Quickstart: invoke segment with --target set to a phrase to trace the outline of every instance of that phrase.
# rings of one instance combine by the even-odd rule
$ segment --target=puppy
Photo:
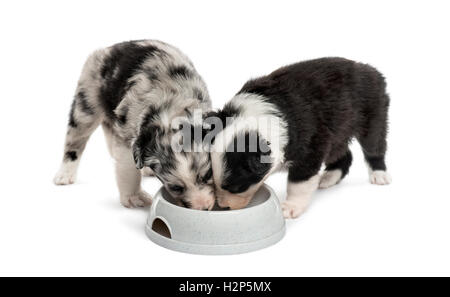
[[[280,68],[269,75],[248,81],[238,93],[223,109],[216,114],[224,127],[222,131],[217,131],[211,155],[216,193],[219,206],[234,209],[245,207],[267,177],[277,170],[284,168],[288,169],[287,199],[282,205],[285,218],[296,218],[307,208],[313,193],[317,188],[327,188],[340,182],[347,174],[352,161],[352,156],[348,146],[353,137],[361,144],[369,169],[369,178],[371,183],[380,185],[389,184],[391,179],[386,170],[385,158],[386,148],[387,121],[389,101],[383,76],[375,69],[370,66],[341,58],[323,58],[303,62]],[[319,172],[325,162],[325,172],[320,177]]]
[[[213,190],[212,175],[209,153],[177,151],[173,149],[172,143],[178,129],[180,118],[189,121],[196,110],[209,111],[211,104],[206,85],[195,69],[192,63],[180,50],[163,42],[151,40],[125,42],[94,52],[85,63],[78,85],[70,113],[65,145],[63,162],[53,182],[58,185],[70,184],[74,182],[82,153],[90,136],[98,126],[102,125],[110,152],[115,161],[115,168],[121,203],[126,207],[139,207],[151,204],[151,197],[141,189],[141,173],[138,169],[145,169],[146,175],[155,174],[162,182],[165,188],[184,205],[196,209],[212,209],[215,200]]]

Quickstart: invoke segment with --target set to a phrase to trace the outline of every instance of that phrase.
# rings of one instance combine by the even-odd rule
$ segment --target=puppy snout
[[[215,200],[213,197],[208,197],[204,198],[199,198],[192,201],[192,208],[198,210],[202,210],[207,211],[212,210],[213,206],[214,206]]]
[[[229,204],[226,204],[227,200],[220,198],[218,198],[217,201],[219,207],[222,208],[231,208],[227,205]]]
[[[200,205],[195,209],[199,210],[208,211],[212,210],[212,209],[214,205],[214,201],[210,202],[206,202]]]
[[[250,196],[246,197],[239,196],[231,193],[221,192],[217,197],[217,202],[220,208],[226,209],[233,210],[241,209],[247,206],[251,199],[251,197]]]

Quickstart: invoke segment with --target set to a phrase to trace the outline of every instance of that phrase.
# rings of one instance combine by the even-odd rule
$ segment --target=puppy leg
[[[386,185],[392,183],[392,179],[390,175],[387,171],[385,160],[385,149],[381,149],[376,145],[372,146],[368,144],[362,144],[365,142],[361,142],[366,162],[368,166],[369,172],[369,179],[372,184],[382,185]],[[386,148],[385,140],[384,138],[379,141],[383,143],[382,147]]]
[[[341,157],[335,161],[331,163],[327,162],[325,170],[320,179],[319,188],[324,189],[332,186],[338,183],[348,174],[352,161],[352,155],[348,147],[346,153]]]
[[[143,207],[151,204],[152,201],[151,196],[141,189],[141,172],[136,168],[131,149],[113,139],[112,151],[115,162],[116,179],[120,195],[120,201],[122,205],[129,208],[136,207]]]
[[[370,183],[378,185],[387,185],[391,183],[392,179],[389,173],[387,172],[385,163],[384,159],[384,155],[375,157],[373,156],[369,156],[365,154],[365,158],[368,166],[369,172],[369,177]]]
[[[319,149],[318,151],[307,156],[292,165],[289,169],[287,192],[287,199],[282,204],[283,213],[285,218],[298,218],[306,209],[310,203],[312,195],[318,187],[320,179],[319,172],[323,158],[321,158],[322,154]]]
[[[386,94],[380,97],[381,105],[379,109],[375,109],[374,113],[368,117],[366,125],[363,131],[356,137],[361,145],[369,170],[369,179],[372,184],[383,185],[390,184],[392,180],[387,170],[385,162],[385,156],[387,145],[386,136],[387,138],[387,108],[389,100],[388,96]]]
[[[90,136],[98,126],[101,120],[102,115],[97,112],[94,108],[89,105],[89,101],[85,93],[79,88],[71,107],[70,117],[66,136],[63,160],[59,170],[54,178],[54,183],[58,185],[65,185],[74,183],[76,178],[77,171],[82,153]]]
[[[312,195],[317,188],[320,180],[319,174],[315,174],[306,180],[302,181],[288,181],[287,192],[287,197],[286,201],[282,203],[283,214],[285,218],[297,218],[306,210],[310,203]]]

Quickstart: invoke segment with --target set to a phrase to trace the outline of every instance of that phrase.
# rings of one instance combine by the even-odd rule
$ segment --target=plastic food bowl
[[[264,248],[274,244],[281,240],[285,233],[285,223],[279,201],[270,186],[263,185],[246,208],[238,210],[224,210],[202,211],[179,207],[173,203],[173,199],[163,187],[155,196],[146,225],[146,233],[153,242],[163,247],[176,251],[195,254],[214,255],[236,254],[249,252]]]

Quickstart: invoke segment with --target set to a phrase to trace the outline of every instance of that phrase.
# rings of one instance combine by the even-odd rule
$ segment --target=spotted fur
[[[162,181],[165,187],[185,205],[200,209],[211,209],[214,201],[212,178],[205,180],[211,168],[208,152],[175,152],[170,145],[177,132],[177,119],[182,118],[187,122],[191,122],[195,110],[208,111],[211,105],[207,87],[189,59],[177,48],[157,40],[142,40],[125,42],[94,52],[86,61],[80,78],[70,112],[63,163],[55,178],[57,184],[74,183],[79,161],[89,137],[98,126],[102,125],[105,132],[109,150],[116,162],[116,174],[122,204],[128,207],[143,206],[150,203],[149,197],[140,187],[140,169],[150,167],[155,175]],[[173,191],[174,186],[183,187],[182,193]]]

